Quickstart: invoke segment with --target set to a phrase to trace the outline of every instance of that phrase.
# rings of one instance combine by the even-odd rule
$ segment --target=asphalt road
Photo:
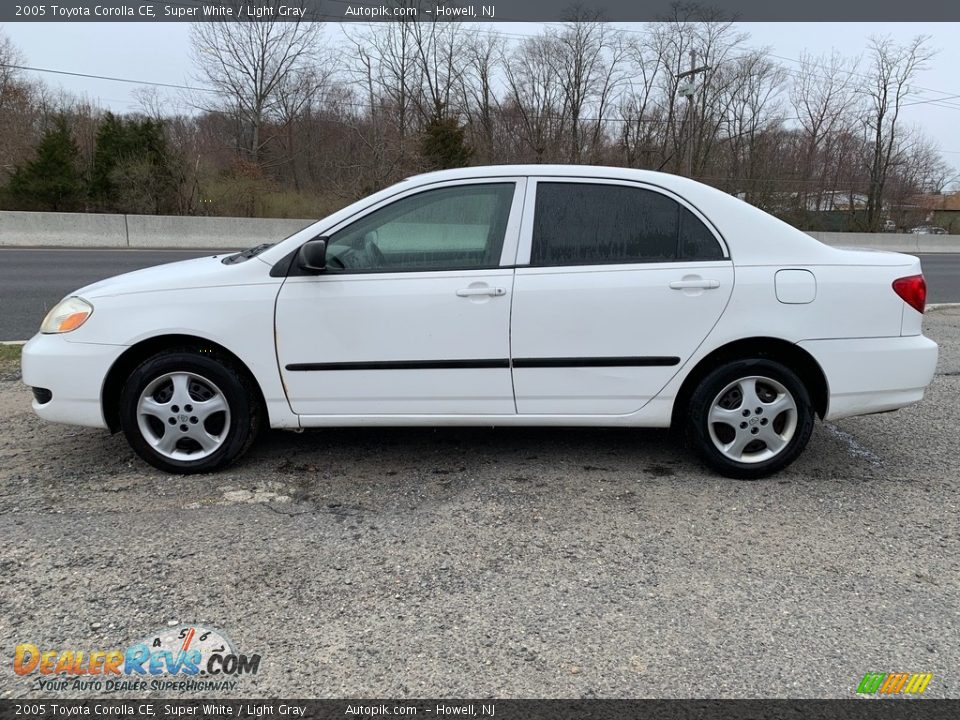
[[[949,303],[960,302],[960,254],[927,254],[918,256],[921,260],[924,276],[927,282],[928,290],[927,303]]]
[[[70,292],[86,285],[115,275],[170,262],[216,254],[219,251],[139,250],[35,249],[0,248],[0,301],[4,310],[0,317],[0,341],[25,340],[37,332],[39,325],[49,308]]]
[[[159,629],[195,622],[226,632],[240,652],[261,654],[260,670],[221,697],[852,697],[864,672],[933,672],[925,697],[960,697],[960,482],[957,428],[960,424],[960,307],[931,311],[925,329],[942,347],[938,373],[923,402],[898,412],[819,424],[802,457],[775,478],[742,483],[711,474],[664,431],[567,428],[328,429],[300,434],[268,432],[242,461],[219,475],[167,476],[137,460],[121,437],[94,430],[45,424],[30,411],[30,394],[11,371],[0,375],[0,579],[0,697],[104,697],[104,693],[39,690],[36,675],[17,677],[12,670],[13,647],[22,642],[59,650],[122,649]]]
[[[0,340],[26,340],[34,334],[47,310],[65,295],[82,286],[111,276],[158,264],[215,254],[215,251],[94,250],[68,249],[24,249],[0,248],[0,301],[4,310],[0,317]],[[921,255],[929,290],[928,303],[960,302],[960,254]]]

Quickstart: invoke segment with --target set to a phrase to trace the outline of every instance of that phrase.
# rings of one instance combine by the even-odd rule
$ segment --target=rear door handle
[[[719,280],[703,279],[693,279],[689,280],[685,280],[673,281],[669,283],[669,287],[676,290],[689,289],[714,289],[719,288],[720,284]]]
[[[460,297],[485,296],[490,296],[497,297],[505,295],[507,291],[503,288],[487,287],[470,287],[462,289],[458,289],[455,294]]]

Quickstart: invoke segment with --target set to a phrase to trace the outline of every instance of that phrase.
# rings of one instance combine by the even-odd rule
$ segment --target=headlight
[[[62,301],[50,310],[41,324],[41,332],[45,334],[53,334],[70,332],[78,328],[85,323],[93,311],[93,305],[78,297],[68,297]]]

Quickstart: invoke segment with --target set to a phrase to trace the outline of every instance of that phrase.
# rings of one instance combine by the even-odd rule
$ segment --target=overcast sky
[[[795,61],[804,51],[814,54],[828,53],[834,49],[850,57],[862,53],[871,34],[889,35],[902,42],[920,34],[931,36],[930,45],[940,51],[918,79],[915,100],[942,99],[939,104],[925,103],[905,107],[904,116],[908,122],[919,126],[938,143],[945,158],[954,168],[960,168],[960,51],[960,23],[741,23],[739,27],[750,34],[750,45],[769,48],[787,68],[796,67]],[[10,23],[2,28],[24,53],[28,66],[178,84],[196,85],[189,59],[189,23]],[[37,73],[49,86],[62,88],[97,101],[105,108],[121,111],[138,109],[132,84]],[[495,28],[511,36],[535,34],[542,26],[531,23],[498,23]],[[327,34],[331,42],[340,42],[343,36],[336,24],[328,24]],[[625,28],[641,26],[617,24]]]

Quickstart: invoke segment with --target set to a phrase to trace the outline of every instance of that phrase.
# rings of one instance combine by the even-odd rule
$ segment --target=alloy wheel
[[[210,380],[191,372],[172,372],[160,376],[148,383],[140,395],[137,405],[137,422],[143,438],[157,453],[171,460],[193,461],[205,458],[216,452],[226,442],[230,426],[230,407],[222,391]]]
[[[707,420],[709,436],[715,447],[727,458],[735,462],[749,464],[763,462],[780,454],[789,444],[797,429],[798,413],[796,400],[783,384],[768,377],[760,376],[749,376],[732,381],[720,391],[711,403]]]

